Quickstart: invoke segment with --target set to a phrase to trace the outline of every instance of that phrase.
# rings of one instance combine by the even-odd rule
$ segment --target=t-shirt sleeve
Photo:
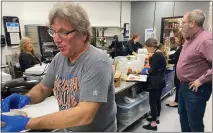
[[[53,89],[54,85],[55,75],[55,69],[57,57],[57,55],[51,62],[49,65],[47,72],[41,82],[43,84],[47,87]]]
[[[109,84],[113,81],[111,81],[112,77],[112,66],[108,63],[104,61],[100,61],[93,63],[91,66],[82,73],[82,78],[80,84],[80,96],[79,101],[83,101],[98,102],[103,102],[103,103],[107,102],[108,92],[108,90],[111,84]]]

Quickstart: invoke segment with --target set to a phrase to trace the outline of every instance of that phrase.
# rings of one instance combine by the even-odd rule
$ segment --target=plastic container
[[[134,122],[136,118],[140,115],[142,116],[144,114],[148,113],[149,109],[149,101],[148,92],[142,92],[142,93],[138,95],[133,103],[127,103],[121,98],[116,99],[117,107],[117,118],[119,122],[125,125],[129,125],[130,123]]]
[[[148,55],[148,52],[146,48],[141,48],[139,49],[138,50],[138,54],[143,54]]]
[[[146,55],[144,54],[137,54],[137,60],[139,63],[139,68],[142,69],[144,68],[145,61]]]

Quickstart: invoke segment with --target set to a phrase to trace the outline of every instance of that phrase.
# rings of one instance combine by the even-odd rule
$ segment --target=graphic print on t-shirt
[[[78,104],[79,100],[79,93],[78,78],[73,76],[74,75],[66,75],[62,76],[57,74],[54,83],[54,87],[53,91],[55,96],[56,96],[59,106],[60,111],[61,110],[68,109],[74,107]]]

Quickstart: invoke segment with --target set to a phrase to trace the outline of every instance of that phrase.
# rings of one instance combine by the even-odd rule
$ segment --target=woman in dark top
[[[21,69],[23,72],[27,69],[35,65],[36,64],[41,64],[40,60],[35,56],[35,54],[32,43],[31,44],[31,39],[27,37],[24,37],[20,42],[20,51],[19,62]]]
[[[113,38],[114,39],[109,47],[109,49],[112,49],[113,50],[110,54],[112,57],[113,58],[117,56],[123,56],[124,55],[123,46],[121,42],[119,42],[118,37],[116,34]]]
[[[170,64],[174,64],[175,66],[175,70],[176,68],[176,66],[178,62],[179,58],[182,48],[182,46],[185,40],[182,35],[181,33],[182,32],[178,33],[177,32],[176,43],[178,46],[178,47],[177,51],[173,54],[169,56],[169,57],[168,63]],[[174,84],[175,82],[176,90],[176,94],[174,102],[167,104],[165,104],[169,107],[178,107],[178,96],[180,84],[180,80],[177,78],[177,74],[175,72]]]
[[[149,121],[151,122],[147,125],[144,125],[143,128],[148,130],[152,130],[156,131],[157,129],[157,123],[159,123],[159,120],[156,118],[160,116],[161,108],[161,102],[160,100],[162,91],[166,84],[165,78],[166,64],[167,64],[165,52],[164,53],[163,47],[162,45],[158,43],[158,41],[154,38],[149,38],[145,43],[145,47],[147,48],[148,52],[152,54],[152,55],[149,60],[150,68],[145,68],[142,70],[142,74],[144,74],[144,73],[149,75],[148,82],[149,100],[151,112],[151,118],[147,118],[148,122]]]
[[[131,39],[127,42],[127,54],[132,55],[136,55],[137,52],[139,48],[143,48],[143,46],[139,43],[140,37],[139,35],[135,34],[134,34]]]

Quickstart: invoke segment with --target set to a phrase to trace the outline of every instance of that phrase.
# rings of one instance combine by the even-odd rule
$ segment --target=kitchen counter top
[[[129,82],[121,81],[121,83],[120,87],[116,87],[115,90],[115,94],[116,94],[126,89],[131,87],[137,83],[138,82]]]
[[[44,101],[38,104],[28,105],[26,106],[21,109],[13,109],[15,110],[22,111],[26,112],[28,117],[33,118],[43,116],[51,113],[58,112],[59,110],[58,103],[55,97],[56,96],[53,96],[46,98]],[[30,128],[29,130],[24,130],[20,132],[31,132]],[[39,130],[31,130],[34,131],[41,131]],[[45,131],[47,130],[42,130]],[[53,130],[48,130],[51,131]]]
[[[131,87],[137,83],[138,82],[129,82],[121,81],[121,83],[120,87],[116,87],[115,90],[115,94],[116,94],[122,91]],[[168,64],[167,66],[167,70],[174,70],[174,65],[172,64]]]
[[[1,83],[2,83],[12,80],[12,76],[11,75],[6,73],[2,71],[1,70],[1,75],[3,76],[0,77]]]
[[[52,96],[47,98],[42,102],[37,104],[29,105],[26,106],[21,109],[16,109],[22,111],[23,111],[27,113],[28,117],[35,118],[33,117],[38,117],[52,113],[59,111],[58,103],[55,97],[56,96]]]

